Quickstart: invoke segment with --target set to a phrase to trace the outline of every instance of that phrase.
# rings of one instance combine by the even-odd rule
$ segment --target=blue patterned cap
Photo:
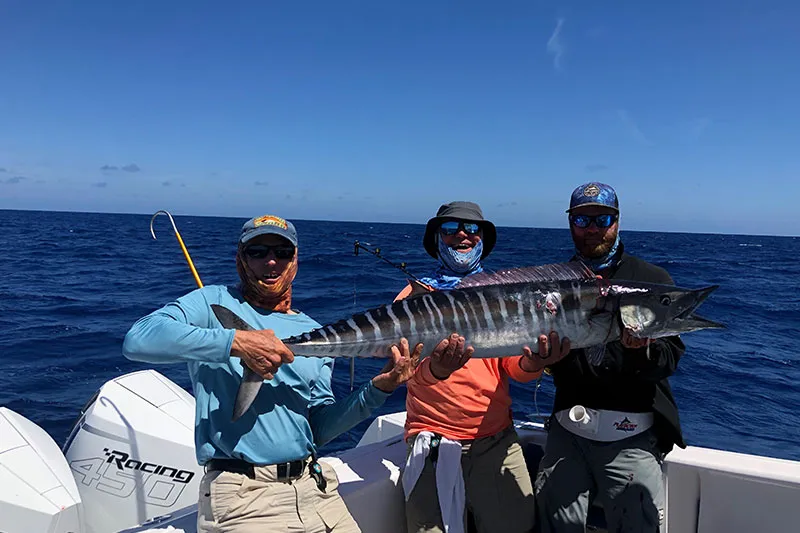
[[[618,199],[615,190],[610,186],[606,184],[598,182],[589,182],[578,187],[573,191],[570,202],[570,208],[565,212],[569,212],[573,209],[584,206],[599,206],[611,208],[619,212]]]

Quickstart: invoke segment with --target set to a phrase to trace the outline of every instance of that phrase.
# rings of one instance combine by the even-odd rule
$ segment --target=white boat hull
[[[197,485],[203,471],[195,462],[193,448],[193,398],[166,378],[152,370],[125,375],[104,385],[85,410],[66,446],[64,458],[43,430],[13,412],[0,410],[0,531],[11,533],[41,531],[52,533],[138,533],[167,530],[195,533]],[[694,447],[671,451],[663,465],[666,499],[666,533],[774,533],[800,530],[796,517],[800,491],[800,462]],[[340,480],[339,491],[364,533],[405,533],[404,500],[400,480],[407,448],[402,438],[405,413],[394,413],[375,419],[356,447],[321,459],[333,465]],[[532,477],[535,473],[547,436],[541,423],[521,422],[515,424]],[[110,498],[108,492],[96,488],[102,483],[113,485],[115,481],[134,488],[128,493]],[[19,472],[60,472],[49,483],[33,483]],[[11,418],[27,439],[10,439],[3,423]],[[591,529],[603,527],[602,509],[595,505],[590,514]],[[188,474],[174,474],[173,470],[195,473],[176,493],[175,476],[189,478]],[[106,452],[115,450],[129,455],[125,462],[116,454],[109,463]],[[23,446],[39,449],[39,453],[19,454]],[[77,484],[65,474],[71,468]],[[52,505],[56,494],[61,505]],[[99,459],[87,467],[87,459]]]

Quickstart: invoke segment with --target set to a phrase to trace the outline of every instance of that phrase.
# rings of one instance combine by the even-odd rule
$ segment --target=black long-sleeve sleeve
[[[619,349],[621,362],[620,372],[625,375],[652,382],[658,382],[671,376],[677,368],[680,359],[685,351],[685,345],[679,336],[673,336],[653,340],[649,346],[635,349],[625,348],[618,341],[608,347],[610,353]]]

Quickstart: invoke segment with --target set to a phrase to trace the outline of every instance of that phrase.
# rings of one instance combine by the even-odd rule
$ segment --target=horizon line
[[[650,230],[620,228],[620,232],[681,234],[692,235],[720,235],[727,236],[760,237],[799,238],[800,235],[757,233],[750,234],[738,233],[716,233],[704,231],[691,232],[685,231]],[[153,216],[153,213],[105,211],[89,211],[62,209],[53,210],[0,208],[0,211],[19,212],[62,213],[87,214]],[[424,227],[427,222],[402,222],[355,220],[325,219],[291,218],[290,221],[326,222],[344,222],[349,223],[372,224],[419,225]],[[525,229],[568,230],[568,227],[523,226],[495,224],[499,228]],[[231,219],[240,218],[247,221],[247,217],[239,217],[220,215],[205,215],[178,213],[169,212],[174,216],[206,218],[214,218]]]

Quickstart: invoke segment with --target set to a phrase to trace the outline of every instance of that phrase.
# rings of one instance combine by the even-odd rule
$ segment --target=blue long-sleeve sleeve
[[[122,349],[123,355],[129,359],[154,364],[195,361],[199,362],[222,363],[228,361],[235,331],[212,327],[210,304],[208,296],[219,292],[218,286],[196,290],[138,320],[125,336]]]
[[[335,398],[331,388],[333,365],[333,360],[329,359],[321,368],[320,377],[316,382],[311,392],[310,413],[310,422],[316,446],[322,446],[353,427],[371,415],[373,410],[381,406],[390,394],[377,389],[370,381],[351,393],[348,397],[338,401]]]

